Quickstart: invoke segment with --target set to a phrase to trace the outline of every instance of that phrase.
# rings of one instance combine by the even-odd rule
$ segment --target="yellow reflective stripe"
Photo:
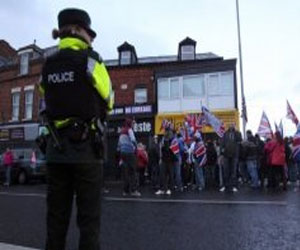
[[[100,95],[106,102],[109,110],[111,110],[113,106],[112,93],[111,81],[105,66],[102,62],[101,65],[99,62],[94,59],[89,57],[88,60],[87,73],[92,77],[94,86]]]
[[[65,126],[69,123],[71,119],[69,118],[62,120],[56,120],[55,119],[54,124],[56,128],[61,128]]]
[[[44,87],[43,88],[42,84],[41,82],[38,86],[39,91],[42,96],[44,96],[45,92]]]
[[[82,50],[86,49],[90,46],[88,44],[81,40],[77,38],[68,37],[60,40],[59,45],[58,44],[59,49],[65,49]]]

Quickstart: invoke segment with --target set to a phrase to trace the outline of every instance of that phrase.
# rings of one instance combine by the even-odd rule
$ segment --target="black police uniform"
[[[41,89],[45,97],[47,119],[51,122],[58,138],[49,135],[46,151],[46,156],[48,165],[47,220],[47,235],[46,250],[63,250],[65,246],[65,241],[71,214],[74,194],[76,194],[77,214],[77,221],[80,232],[79,250],[96,250],[100,249],[99,237],[100,231],[101,171],[101,160],[95,149],[99,150],[95,145],[95,136],[98,132],[95,122],[95,117],[105,118],[107,110],[111,108],[110,93],[111,88],[109,78],[105,67],[95,52],[90,49],[85,42],[78,38],[67,36],[61,39],[59,46],[59,52],[48,58],[43,67]],[[67,23],[77,23],[89,27],[90,21],[87,17],[87,13],[80,10],[63,10],[59,16],[60,27],[64,24],[64,17]],[[96,84],[102,84],[103,91],[95,88]],[[56,141],[59,140],[59,148]],[[91,61],[94,67],[91,68]],[[99,74],[95,78],[94,74]]]

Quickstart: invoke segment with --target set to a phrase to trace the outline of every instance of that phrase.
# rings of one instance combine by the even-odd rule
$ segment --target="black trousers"
[[[123,190],[125,193],[129,193],[133,192],[137,190],[137,180],[136,161],[136,157],[134,153],[121,153],[121,159],[123,160],[124,178],[124,186]]]
[[[99,238],[100,230],[100,216],[101,194],[101,166],[97,164],[49,164],[48,169],[48,182],[47,203],[48,207],[47,216],[47,235],[46,250],[61,250],[65,249],[65,242],[71,215],[74,195],[76,195],[77,213],[77,223],[80,231],[79,250],[99,250],[100,248]]]
[[[161,189],[163,189],[165,191],[173,189],[174,185],[174,164],[173,162],[165,161],[167,162],[162,162],[160,167],[161,167],[160,171],[161,175],[160,177],[161,179]]]

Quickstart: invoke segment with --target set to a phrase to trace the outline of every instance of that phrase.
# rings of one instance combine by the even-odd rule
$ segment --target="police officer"
[[[80,232],[79,250],[95,250],[100,248],[99,235],[100,231],[101,159],[100,155],[103,149],[99,145],[101,130],[101,125],[105,118],[107,111],[112,110],[111,87],[110,79],[105,67],[98,54],[91,49],[91,44],[97,33],[91,29],[91,21],[87,12],[79,9],[63,9],[58,16],[58,29],[53,30],[52,34],[54,39],[59,38],[58,52],[47,58],[42,71],[42,80],[40,84],[40,89],[45,98],[46,112],[50,133],[46,149],[46,154],[48,169],[47,212],[47,231],[46,250],[65,250],[65,241],[71,214],[74,194],[76,194],[77,213],[77,222]]]

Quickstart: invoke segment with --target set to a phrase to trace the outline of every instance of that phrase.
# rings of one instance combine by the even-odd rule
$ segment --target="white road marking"
[[[108,197],[104,197],[104,200],[112,201],[127,202],[137,202],[168,203],[184,203],[197,204],[218,205],[272,205],[283,206],[287,206],[287,202],[281,201],[257,201],[237,200],[209,200],[211,199],[206,200],[192,199],[193,200],[179,199],[168,199],[170,198],[162,199],[141,198],[128,198]]]
[[[3,250],[39,250],[41,249],[33,248],[25,247],[16,245],[1,243],[0,241],[0,249]]]
[[[23,193],[7,192],[0,192],[0,195],[12,196],[25,197],[37,197],[46,198],[46,194],[38,193]]]
[[[199,199],[172,199],[168,197],[163,199],[159,198],[145,198],[123,197],[114,197],[104,196],[103,199],[108,201],[125,202],[133,202],[156,203],[182,203],[195,204],[218,205],[268,205],[285,206],[289,205],[285,201],[251,200],[223,200],[205,199],[207,200]],[[4,192],[0,192],[0,195],[20,197],[31,197],[46,198],[46,194],[38,193],[24,193]]]

